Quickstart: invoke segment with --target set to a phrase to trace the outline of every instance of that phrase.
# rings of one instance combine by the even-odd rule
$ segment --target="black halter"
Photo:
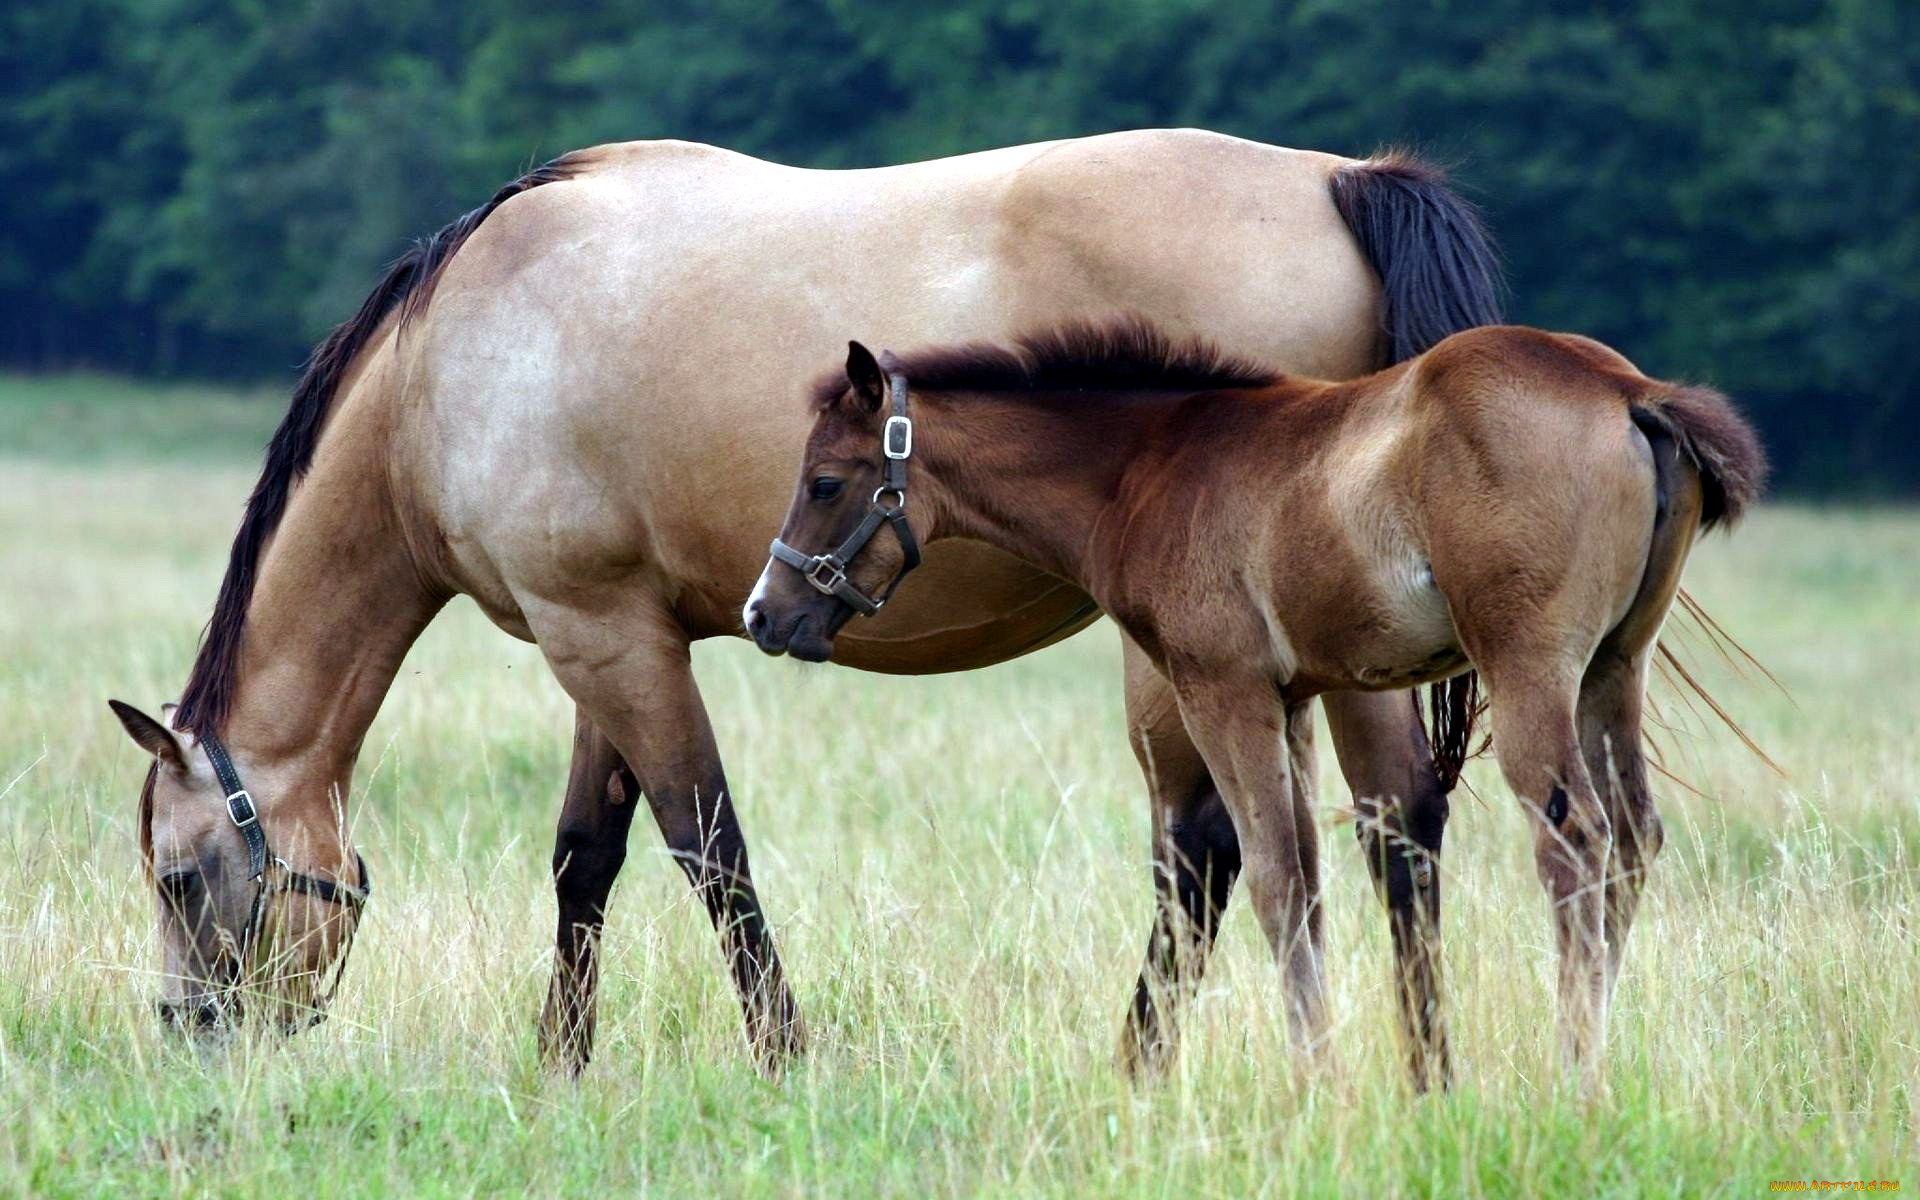
[[[800,571],[816,590],[838,598],[863,615],[872,616],[884,606],[905,576],[922,562],[918,544],[905,517],[907,467],[913,445],[913,426],[907,412],[908,384],[904,373],[890,374],[891,412],[882,430],[883,484],[873,493],[867,515],[839,547],[827,554],[806,555],[775,537],[770,546],[771,557]],[[904,552],[902,565],[878,597],[869,597],[847,579],[847,568],[884,524],[891,527]],[[883,505],[882,498],[891,495],[892,505]]]
[[[320,997],[309,1025],[325,1019],[325,1010],[337,990],[358,927],[358,917],[371,891],[370,876],[363,858],[356,853],[355,857],[361,885],[357,887],[293,870],[285,860],[273,856],[254,800],[244,785],[221,738],[208,731],[199,738],[223,791],[228,815],[246,842],[249,858],[248,879],[256,884],[256,891],[237,945],[243,964],[251,957],[266,910],[266,899],[277,892],[294,891],[353,909],[355,919],[326,992]],[[269,882],[269,869],[276,873],[278,881]]]

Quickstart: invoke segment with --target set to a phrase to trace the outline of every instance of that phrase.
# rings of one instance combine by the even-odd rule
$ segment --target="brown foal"
[[[1606,1012],[1647,867],[1662,843],[1641,748],[1640,714],[1648,661],[1696,532],[1737,518],[1758,492],[1765,466],[1754,434],[1720,394],[1651,380],[1616,353],[1588,339],[1507,326],[1468,330],[1389,370],[1344,384],[1289,378],[1194,341],[1173,341],[1139,320],[1030,335],[1009,349],[977,344],[879,360],[854,343],[845,370],[814,391],[817,412],[781,541],[806,560],[841,546],[871,510],[905,505],[881,464],[902,450],[898,419],[911,396],[907,521],[921,542],[976,538],[1075,583],[1101,604],[1172,686],[1182,720],[1225,800],[1257,917],[1283,970],[1289,1025],[1301,1048],[1320,1049],[1326,1032],[1312,764],[1303,760],[1312,699],[1328,691],[1400,689],[1477,668],[1489,689],[1494,742],[1507,781],[1535,818],[1535,857],[1557,926],[1561,1053],[1586,1087],[1600,1082]],[[881,535],[811,573],[774,558],[757,588],[762,649],[822,659],[851,609],[823,581],[874,593],[904,565],[903,540]],[[1409,844],[1414,886],[1431,885],[1432,861]]]

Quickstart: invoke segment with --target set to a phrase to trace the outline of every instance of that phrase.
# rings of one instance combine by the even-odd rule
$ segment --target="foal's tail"
[[[1418,355],[1446,337],[1470,327],[1501,323],[1501,272],[1495,248],[1475,207],[1448,187],[1443,172],[1403,151],[1389,151],[1336,168],[1330,182],[1332,200],[1382,284],[1380,323],[1388,364]],[[1468,672],[1430,688],[1429,738],[1435,769],[1444,789],[1451,791],[1470,753],[1474,722],[1483,708],[1476,673]]]
[[[1668,437],[1698,472],[1702,493],[1700,528],[1707,531],[1723,523],[1729,528],[1741,518],[1763,489],[1768,469],[1764,452],[1754,430],[1723,394],[1708,388],[1661,386],[1629,402],[1630,417],[1652,443]],[[1664,512],[1666,497],[1663,493],[1661,507]]]
[[[1766,458],[1754,431],[1724,396],[1707,388],[1651,383],[1628,401],[1628,415],[1654,453],[1656,516],[1641,587],[1620,627],[1608,636],[1643,637],[1651,643],[1660,631],[1676,598],[1730,665],[1739,666],[1728,650],[1736,651],[1771,681],[1772,675],[1717,625],[1677,584],[1696,532],[1735,524],[1759,496],[1767,473]],[[1766,765],[1785,778],[1785,772],[1733,718],[1662,637],[1657,644],[1657,667],[1674,689],[1690,691]],[[1687,526],[1676,525],[1675,517],[1687,518]]]

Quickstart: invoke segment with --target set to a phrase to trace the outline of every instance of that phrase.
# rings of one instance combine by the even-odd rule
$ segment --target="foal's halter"
[[[839,547],[826,554],[806,555],[775,537],[770,546],[771,558],[797,569],[816,590],[836,597],[863,615],[873,616],[886,604],[904,577],[921,563],[920,548],[905,518],[907,467],[913,444],[913,425],[907,413],[908,383],[904,373],[890,375],[891,412],[882,430],[883,484],[873,493],[867,515]],[[905,555],[902,565],[878,596],[868,596],[847,579],[847,568],[884,524],[891,527]],[[891,495],[891,506],[881,502]]]
[[[296,871],[283,859],[273,856],[253,798],[242,782],[224,744],[218,736],[208,731],[199,737],[225,796],[226,811],[246,843],[249,859],[248,878],[257,887],[237,946],[243,969],[252,956],[271,895],[292,891],[352,909],[355,919],[339,956],[330,985],[318,1000],[308,1026],[319,1023],[336,992],[357,931],[359,915],[372,889],[365,861],[356,851],[356,864],[362,884],[358,887]],[[269,869],[277,875],[277,880],[269,881]]]

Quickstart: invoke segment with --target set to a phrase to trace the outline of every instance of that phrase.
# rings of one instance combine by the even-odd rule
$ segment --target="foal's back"
[[[1337,384],[1291,379],[1244,397],[1218,396],[1188,407],[1186,432],[1166,464],[1172,474],[1212,480],[1213,525],[1257,574],[1247,598],[1265,606],[1262,639],[1282,643],[1280,670],[1299,694],[1350,688],[1392,689],[1446,676],[1478,658],[1469,630],[1523,625],[1551,642],[1570,628],[1608,630],[1624,616],[1644,571],[1660,499],[1652,451],[1641,425],[1681,388],[1641,375],[1626,358],[1588,338],[1517,327],[1487,327],[1456,334],[1417,359],[1362,379]],[[1573,639],[1567,653],[1591,651]]]

